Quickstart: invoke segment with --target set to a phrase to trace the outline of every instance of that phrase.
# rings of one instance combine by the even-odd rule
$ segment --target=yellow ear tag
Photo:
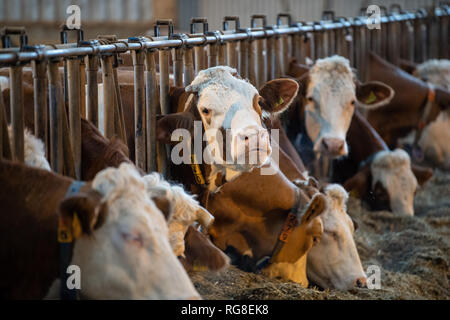
[[[354,189],[352,189],[349,194],[350,194],[351,197],[359,198],[359,194],[358,190]]]
[[[74,212],[73,217],[72,224],[72,228],[73,238],[75,239],[79,238],[82,234],[82,230],[80,221],[76,212]]]
[[[376,96],[373,91],[371,91],[368,98],[367,98],[365,102],[366,104],[370,104],[376,101]]]
[[[73,241],[73,237],[72,230],[65,225],[62,218],[60,217],[58,221],[58,230],[57,234],[58,242],[63,243],[69,243]]]
[[[279,102],[274,106],[277,107],[283,104],[284,101],[282,97],[281,96]]]

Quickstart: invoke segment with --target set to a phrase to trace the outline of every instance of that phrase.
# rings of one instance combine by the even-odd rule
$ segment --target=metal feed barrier
[[[88,41],[84,40],[82,30],[76,30],[77,43],[67,43],[69,29],[63,28],[61,32],[61,44],[51,46],[37,45],[29,46],[24,28],[4,28],[2,34],[3,49],[0,49],[0,66],[9,68],[12,135],[12,146],[9,142],[6,115],[0,95],[0,157],[24,162],[24,126],[23,67],[31,64],[33,75],[34,97],[34,134],[45,142],[48,156],[53,170],[79,179],[81,172],[81,136],[80,118],[84,117],[99,126],[98,103],[98,69],[102,73],[104,109],[103,120],[104,135],[108,138],[117,136],[126,142],[124,114],[118,80],[119,54],[131,51],[134,74],[135,136],[135,164],[144,171],[159,171],[167,174],[167,150],[156,142],[156,114],[167,114],[169,110],[169,74],[172,73],[175,86],[187,86],[201,69],[218,65],[227,65],[237,68],[240,74],[257,87],[261,86],[264,82],[284,75],[291,57],[304,64],[307,57],[313,60],[336,54],[346,57],[358,71],[360,79],[364,81],[367,52],[371,50],[394,64],[398,64],[400,59],[419,62],[432,58],[449,58],[449,25],[450,7],[445,3],[429,12],[421,8],[415,12],[403,12],[399,6],[390,7],[389,14],[384,7],[379,29],[369,29],[366,24],[365,9],[361,9],[361,16],[353,18],[336,17],[332,11],[325,11],[320,22],[293,22],[290,14],[279,14],[275,25],[268,25],[265,15],[252,15],[250,28],[241,28],[238,16],[224,17],[222,31],[209,31],[207,18],[192,18],[190,34],[174,34],[172,20],[157,20],[153,37],[133,37],[118,40],[113,36],[104,36]],[[20,47],[12,47],[11,39],[13,35],[19,37]],[[64,65],[64,80],[60,77],[58,69]],[[167,36],[160,35],[162,27],[167,29]],[[198,24],[202,26],[201,32],[195,29]],[[49,96],[48,101],[46,95],[47,85]]]

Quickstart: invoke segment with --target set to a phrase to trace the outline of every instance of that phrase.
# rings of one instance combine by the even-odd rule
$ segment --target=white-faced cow
[[[90,182],[83,185],[78,192],[65,198],[66,192],[73,184],[73,180],[47,171],[5,161],[0,161],[0,196],[3,209],[0,226],[2,237],[0,252],[0,259],[5,277],[0,280],[1,294],[3,298],[30,298],[35,299],[42,298],[47,293],[51,296],[50,285],[58,279],[59,254],[57,238],[58,224],[71,229],[75,219],[80,220],[81,232],[75,237],[70,264],[78,266],[81,270],[81,288],[79,292],[81,297],[95,299],[175,299],[198,298],[199,296],[182,266],[173,253],[169,243],[167,225],[161,211],[147,195],[145,183],[133,166],[124,163],[118,168],[109,168],[102,171]]]
[[[304,113],[304,121],[307,133],[313,144],[313,149],[316,156],[322,154],[332,158],[348,155],[348,147],[346,141],[346,136],[355,108],[374,109],[386,104],[392,99],[394,93],[391,88],[379,82],[360,84],[356,80],[348,60],[340,56],[331,57],[317,60],[310,70],[300,78],[301,86],[301,106],[299,112]]]

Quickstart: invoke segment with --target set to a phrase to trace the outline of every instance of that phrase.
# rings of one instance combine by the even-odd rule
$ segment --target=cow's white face
[[[397,149],[393,151],[382,151],[377,154],[373,160],[371,165],[372,183],[372,190],[378,181],[386,191],[389,196],[390,207],[393,213],[400,215],[405,215],[414,216],[414,197],[418,184],[417,180],[411,169],[410,158],[408,154],[403,149]]]
[[[30,133],[28,129],[24,129],[24,162],[27,166],[39,168],[46,170],[51,171],[50,164],[49,164],[45,155],[45,148],[44,144],[41,140]],[[12,128],[9,124],[8,130],[11,146],[13,143]]]
[[[415,76],[421,79],[434,85],[439,86],[448,90],[450,90],[450,60],[442,59],[443,60],[433,59],[425,62],[419,65],[414,73]]]
[[[118,169],[110,168],[104,170],[97,174],[92,183],[92,187],[103,194],[103,200],[108,204],[108,213],[105,222],[94,232],[92,236],[84,235],[77,240],[75,244],[72,263],[79,266],[81,270],[81,294],[89,298],[116,299],[184,299],[199,296],[182,266],[173,253],[168,240],[168,229],[163,214],[148,197],[145,184],[135,168],[128,164],[122,164]]]
[[[328,210],[324,212],[321,218],[323,223],[323,234],[320,242],[309,251],[307,261],[307,273],[309,278],[314,282],[324,288],[334,288],[343,290],[347,290],[359,286],[364,286],[366,283],[366,276],[363,270],[353,237],[354,230],[354,226],[353,222],[346,212],[346,202],[348,198],[347,192],[339,185],[329,185],[325,190],[328,200]]]
[[[261,125],[261,110],[258,105],[259,94],[256,88],[248,82],[235,76],[237,70],[224,66],[219,66],[200,71],[198,75],[186,89],[187,92],[198,92],[198,98],[197,108],[204,126],[210,154],[215,164],[220,164],[224,167],[240,171],[246,171],[264,164],[270,156],[271,150],[268,131]],[[229,155],[226,155],[223,146],[225,142]]]
[[[210,224],[214,221],[214,217],[195,200],[194,197],[186,193],[182,187],[177,185],[171,185],[166,181],[157,173],[152,173],[142,178],[145,180],[148,193],[150,197],[164,197],[173,204],[173,210],[168,222],[169,236],[169,242],[176,256],[183,256],[185,249],[185,236],[189,226],[197,222],[204,228],[208,228]]]
[[[347,155],[348,149],[345,139],[353,114],[356,100],[355,91],[355,85],[352,70],[347,59],[337,56],[318,60],[309,72],[309,78],[304,99],[305,103],[305,120],[307,132],[314,144],[314,152],[321,153],[334,157]]]

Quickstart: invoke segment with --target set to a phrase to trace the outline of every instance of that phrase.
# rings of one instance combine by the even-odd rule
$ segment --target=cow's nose
[[[366,288],[367,286],[367,281],[366,277],[359,277],[361,278],[357,278],[354,283],[355,287],[362,288]]]
[[[239,139],[244,142],[245,142],[246,145],[253,143],[266,141],[268,138],[268,133],[266,129],[262,129],[260,130],[252,128],[243,131],[239,133]],[[255,147],[257,147],[256,144]]]
[[[335,138],[323,138],[322,143],[324,150],[330,153],[331,154],[342,154],[344,150],[345,145],[345,141],[341,139]]]

